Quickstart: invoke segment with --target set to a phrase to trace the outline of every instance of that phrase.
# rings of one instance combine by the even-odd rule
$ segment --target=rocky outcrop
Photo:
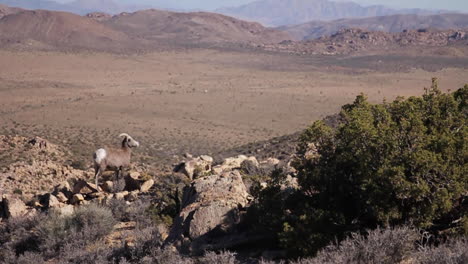
[[[64,148],[54,144],[40,137],[27,138],[19,136],[6,136],[0,135],[0,153],[8,153],[8,159],[0,159],[0,197],[6,197],[0,200],[0,218],[7,218],[33,214],[37,211],[55,211],[63,215],[71,214],[76,206],[91,203],[108,203],[113,199],[122,199],[128,202],[137,200],[139,194],[150,192],[155,183],[144,167],[140,166],[127,176],[118,181],[105,181],[99,187],[86,181],[94,176],[93,169],[84,171],[65,165],[70,158],[71,153]],[[14,193],[22,199],[15,198]],[[43,190],[52,190],[47,193]]]
[[[4,195],[0,202],[0,217],[11,218],[35,214],[37,210],[44,211],[54,211],[61,215],[69,215],[73,213],[76,206],[92,203],[107,204],[114,199],[120,200],[124,200],[128,203],[138,200],[138,195],[149,192],[155,183],[153,179],[145,180],[140,180],[134,179],[131,186],[124,186],[125,190],[115,193],[101,190],[107,188],[99,188],[94,185],[83,180],[79,180],[71,187],[66,181],[54,187],[52,192],[35,196],[27,203],[30,207],[25,204],[21,199],[11,196]],[[100,187],[108,186],[110,182],[106,182]],[[134,189],[135,183],[138,186],[136,190]]]
[[[85,171],[76,169],[71,166],[66,165],[71,155],[67,149],[54,144],[40,137],[35,137],[29,138],[18,136],[6,136],[0,135],[0,153],[8,153],[8,159],[1,160],[0,183],[0,191],[7,194],[15,192],[20,192],[24,195],[31,195],[39,193],[52,187],[58,182],[63,182],[69,179],[85,179],[93,176],[92,170]]]
[[[16,197],[8,196],[2,196],[2,200],[0,204],[0,216],[3,215],[8,218],[10,218],[21,217],[29,214],[30,212],[28,208],[24,202],[20,199]]]
[[[179,172],[184,174],[190,178],[191,180],[200,176],[205,176],[203,175],[209,174],[212,168],[213,158],[209,156],[205,155],[196,158],[192,158],[190,154],[186,156],[191,158],[191,159],[180,164],[174,169],[175,172]]]
[[[236,225],[240,223],[243,209],[248,205],[250,198],[242,179],[241,174],[237,171],[232,171],[217,175],[213,175],[194,180],[190,186],[185,188],[183,196],[182,209],[179,215],[175,220],[174,224],[166,241],[166,245],[173,245],[180,249],[184,250],[193,254],[198,254],[209,248],[219,242],[220,237],[227,236],[235,230]]]
[[[224,160],[222,164],[213,167],[213,173],[218,174],[223,172],[230,171],[236,169],[240,169],[243,162],[249,160],[252,165],[257,166],[258,166],[258,162],[256,158],[252,156],[253,157],[248,157],[244,155],[238,155],[237,157],[233,157],[227,158]]]
[[[284,52],[305,55],[307,54],[312,55],[345,55],[366,52],[387,51],[401,51],[410,48],[424,47],[425,48],[431,48],[466,46],[468,43],[467,30],[445,30],[441,31],[424,29],[414,30],[405,30],[399,33],[390,33],[379,31],[369,31],[353,28],[346,28],[340,30],[333,35],[305,41],[286,41],[276,44],[264,45],[265,50]]]

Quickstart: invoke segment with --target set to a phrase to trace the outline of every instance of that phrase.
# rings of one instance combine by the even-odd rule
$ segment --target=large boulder
[[[183,163],[182,163],[175,168],[175,172],[179,172],[184,174],[190,178],[191,180],[197,177],[202,176],[207,174],[211,171],[211,167],[213,162],[213,158],[209,156],[205,155],[195,158],[193,158]]]
[[[21,217],[29,214],[28,208],[25,204],[21,199],[15,197],[3,196],[3,202],[2,200],[4,215],[8,218],[12,218]]]
[[[72,191],[74,195],[75,194],[89,194],[94,192],[98,192],[98,191],[97,187],[93,184],[87,182],[83,180],[79,180],[74,186]]]
[[[215,166],[211,169],[214,174],[220,174],[224,172],[231,171],[236,169],[240,169],[245,161],[249,161],[252,166],[258,167],[259,164],[256,158],[252,156],[253,157],[248,157],[244,155],[238,155],[237,157],[233,157],[227,158],[224,160],[222,164]]]
[[[182,203],[182,209],[179,215],[175,220],[174,224],[166,241],[166,245],[174,245],[180,249],[185,250],[193,254],[199,254],[210,247],[210,243],[213,243],[216,238],[229,235],[240,221],[242,213],[241,212],[247,205],[250,199],[249,195],[238,171],[233,171],[218,175],[214,175],[201,178],[192,182],[191,186],[185,188]]]

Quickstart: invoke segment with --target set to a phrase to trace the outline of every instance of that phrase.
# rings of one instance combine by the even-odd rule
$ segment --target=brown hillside
[[[266,28],[257,23],[246,22],[222,15],[201,12],[193,13],[179,13],[156,10],[148,10],[131,13],[123,13],[113,16],[103,13],[91,13],[85,16],[81,16],[65,12],[35,10],[9,14],[0,19],[0,47],[18,47],[32,49],[36,48],[49,49],[82,49],[106,51],[122,51],[148,50],[162,47],[168,44],[179,46],[207,45],[250,43],[258,44],[277,43],[289,38],[288,34],[278,30]],[[5,8],[4,14],[11,13],[10,9]]]
[[[124,48],[129,43],[129,39],[124,33],[116,31],[101,24],[91,19],[70,13],[38,10],[32,11],[25,11],[3,17],[0,21],[0,43],[5,46],[12,45],[25,44],[29,46],[39,45],[53,46],[61,49],[76,48],[82,48],[102,50],[112,50]]]
[[[181,44],[188,43],[234,42],[239,43],[251,42],[260,43],[276,43],[290,38],[287,33],[264,27],[258,23],[242,21],[234,18],[212,13],[199,12],[193,13],[178,13],[151,9],[132,13],[122,13],[105,22],[105,24],[110,26],[115,29],[126,33],[132,36],[149,40],[163,40],[171,42],[177,42]]]

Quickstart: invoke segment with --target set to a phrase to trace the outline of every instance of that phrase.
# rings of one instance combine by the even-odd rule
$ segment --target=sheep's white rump
[[[102,149],[98,149],[95,153],[95,162],[97,163],[101,163],[102,160],[106,158],[107,154],[106,150],[101,148]]]

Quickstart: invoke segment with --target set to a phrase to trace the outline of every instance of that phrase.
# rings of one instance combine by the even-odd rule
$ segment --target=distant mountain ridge
[[[40,9],[54,11],[60,11],[71,12],[77,14],[83,15],[92,12],[104,12],[114,14],[119,13],[125,11],[134,11],[138,9],[138,7],[133,6],[124,6],[119,4],[113,0],[76,0],[72,2],[68,3],[60,3],[50,0],[0,0],[0,4],[2,4],[13,7],[18,7],[33,10]]]
[[[314,21],[302,24],[296,25],[279,27],[278,29],[286,31],[296,40],[308,40],[331,35],[343,29],[350,28],[358,28],[369,31],[379,31],[395,33],[401,32],[404,30],[412,30],[425,29],[429,28],[442,30],[453,29],[461,29],[468,28],[468,14],[448,14],[426,15],[417,15],[412,14],[408,15],[395,15],[375,17],[366,18],[342,19],[331,21]]]
[[[335,2],[327,0],[261,0],[237,7],[217,9],[217,12],[243,19],[260,22],[268,26],[278,26],[298,24],[316,20],[333,20],[343,18],[370,17],[398,14],[432,14],[441,12],[419,9],[404,9],[398,10],[379,5],[365,7],[353,2]]]
[[[260,23],[242,21],[234,18],[214,13],[199,12],[187,13],[181,13],[151,9],[130,13],[124,12],[114,16],[104,13],[91,13],[85,16],[59,11],[11,9],[3,6],[0,11],[6,14],[0,20],[0,47],[52,49],[81,49],[107,51],[111,52],[152,50],[162,48],[178,46],[183,47],[222,45],[277,43],[290,38],[288,34],[282,31],[263,27]]]

